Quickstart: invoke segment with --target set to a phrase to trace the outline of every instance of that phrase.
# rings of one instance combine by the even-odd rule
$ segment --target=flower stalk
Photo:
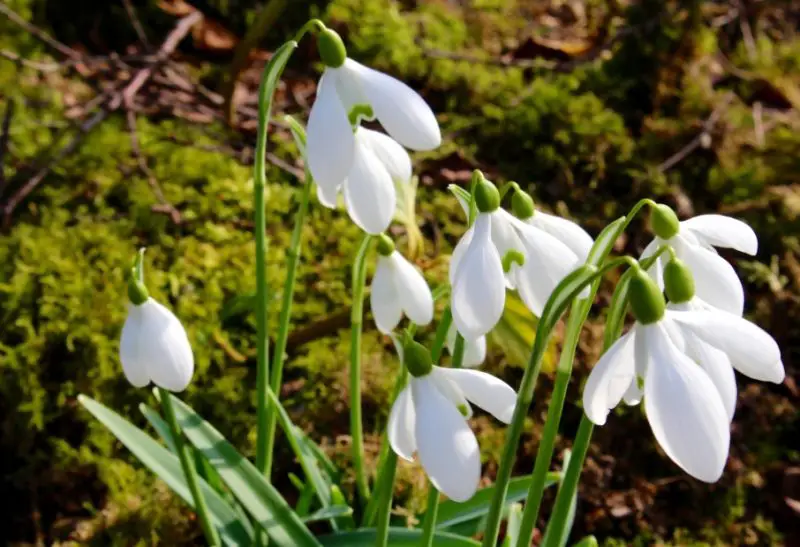
[[[361,402],[361,342],[363,326],[363,304],[366,279],[367,253],[373,238],[368,233],[363,240],[354,261],[352,271],[351,345],[349,380],[350,384],[350,427],[352,443],[352,455],[358,495],[363,505],[369,501],[369,489],[364,464],[363,428]]]

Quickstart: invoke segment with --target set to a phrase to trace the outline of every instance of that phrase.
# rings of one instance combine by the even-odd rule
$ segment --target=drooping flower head
[[[323,29],[318,36],[320,55],[326,66],[318,85],[317,97],[311,110],[307,130],[307,149],[309,168],[318,186],[318,196],[324,205],[334,208],[338,191],[343,191],[348,212],[355,223],[368,233],[379,234],[387,228],[395,211],[396,197],[392,179],[408,182],[411,176],[410,160],[403,146],[415,150],[431,150],[441,143],[439,126],[431,109],[420,96],[405,84],[390,76],[368,68],[348,58],[340,36],[330,29]],[[359,127],[361,118],[378,120],[390,136]]]
[[[397,327],[404,312],[411,321],[419,325],[426,325],[433,320],[434,303],[431,290],[420,272],[399,253],[388,236],[382,234],[378,240],[378,256],[376,269],[372,284],[370,300],[373,317],[379,330],[387,335]]]
[[[128,288],[130,302],[128,315],[122,330],[120,342],[120,358],[126,378],[134,387],[143,387],[152,382],[159,387],[175,392],[183,391],[191,381],[194,370],[193,354],[185,329],[173,313],[150,297],[145,286],[137,272],[141,272],[143,256],[141,251],[137,259],[137,266],[131,273]]]
[[[744,222],[722,215],[714,214],[702,215],[680,222],[672,209],[660,203],[653,209],[651,218],[652,228],[657,237],[643,250],[642,259],[652,255],[658,247],[667,244],[673,248],[676,256],[686,263],[693,275],[696,288],[697,298],[717,308],[742,315],[744,307],[744,292],[742,284],[731,264],[717,253],[714,247],[732,248],[750,255],[755,255],[758,248],[758,241],[755,232]],[[651,273],[659,284],[663,287],[662,274],[665,263],[664,259],[659,258],[651,269]]]
[[[715,482],[720,477],[727,459],[730,439],[730,418],[733,412],[730,397],[730,371],[726,371],[718,355],[724,354],[732,366],[753,378],[780,381],[783,376],[779,347],[767,333],[737,315],[721,311],[667,309],[661,290],[647,274],[638,269],[630,280],[629,302],[636,321],[632,329],[611,346],[592,370],[583,393],[584,410],[591,421],[603,426],[609,412],[623,400],[629,404],[636,404],[643,399],[647,418],[656,439],[667,455],[690,475],[707,482]],[[666,271],[668,292],[678,300],[692,301],[694,289],[685,281],[692,278],[689,269],[676,262],[679,276]]]
[[[422,345],[407,340],[402,353],[404,362],[410,374],[409,384],[400,393],[392,406],[387,432],[391,447],[401,457],[412,462],[415,452],[434,486],[453,500],[463,502],[471,498],[477,489],[480,478],[481,463],[477,440],[467,421],[471,414],[470,402],[482,408],[504,423],[510,423],[516,403],[516,394],[512,388],[500,380],[488,374],[476,370],[441,368],[432,364],[430,354]]]

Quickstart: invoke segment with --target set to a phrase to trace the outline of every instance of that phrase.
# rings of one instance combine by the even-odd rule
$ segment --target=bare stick
[[[122,0],[125,9],[131,21],[131,24],[139,39],[147,50],[152,49],[140,20],[139,19],[136,11],[130,0]]]
[[[155,176],[149,167],[139,144],[136,122],[136,115],[132,110],[128,110],[126,114],[131,142],[132,153],[136,160],[139,169],[146,178],[154,193],[161,204],[158,209],[154,208],[157,212],[167,212],[175,224],[181,224],[181,216],[179,211],[171,204],[167,200]]]
[[[28,32],[41,40],[64,55],[71,58],[76,59],[81,56],[78,52],[53,38],[44,31],[26,21],[4,3],[0,3],[0,13],[4,14],[13,22]]]
[[[8,182],[5,176],[4,161],[5,155],[8,149],[10,134],[10,126],[15,106],[15,102],[13,98],[10,98],[6,107],[5,115],[0,130],[0,195],[1,197],[8,183]]]
[[[130,82],[122,93],[122,101],[128,109],[132,107],[134,97],[150,77],[157,66],[166,61],[171,53],[173,53],[177,46],[186,36],[194,25],[204,17],[201,12],[195,11],[180,20],[169,34],[157,53],[152,63],[138,72]],[[110,105],[113,110],[119,107],[119,102],[116,101]]]

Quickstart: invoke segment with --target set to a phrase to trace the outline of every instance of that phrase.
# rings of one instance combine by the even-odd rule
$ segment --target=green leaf
[[[302,518],[303,522],[307,523],[312,522],[350,516],[353,514],[353,509],[346,505],[333,505],[328,507],[320,509],[312,514]]]
[[[217,430],[176,397],[172,397],[178,421],[184,433],[197,450],[214,466],[222,479],[241,504],[264,529],[276,544],[291,547],[317,546],[319,543],[274,487],[265,478],[252,463],[241,455]]]
[[[377,529],[371,528],[348,532],[342,532],[318,538],[324,547],[375,547],[377,538]],[[391,547],[419,547],[423,534],[422,530],[416,530],[394,527],[389,529],[388,542]],[[481,544],[476,541],[456,535],[444,532],[435,532],[433,540],[433,544],[437,547],[477,547]]]
[[[541,543],[541,545],[556,547],[565,547],[567,543],[571,530],[573,526],[576,513],[577,503],[577,499],[576,492],[573,492],[570,502],[569,510],[566,517],[566,524],[563,528],[563,535],[561,541],[556,545],[552,544],[553,540],[550,538],[552,519],[547,524]],[[563,469],[567,469],[571,455],[571,450],[565,450],[563,460]],[[559,490],[561,485],[559,480]]]
[[[104,425],[148,468],[160,478],[180,497],[193,508],[194,503],[191,494],[185,481],[180,463],[177,457],[148,435],[115,412],[87,396],[79,395],[78,400],[88,411]],[[206,500],[212,521],[220,533],[220,537],[226,544],[234,546],[251,545],[253,541],[253,531],[249,523],[240,519],[233,510],[202,478],[198,478],[202,492]]]
[[[306,480],[313,486],[316,496],[323,508],[331,505],[330,489],[331,481],[326,479],[319,467],[317,458],[310,446],[308,438],[301,440],[297,434],[299,430],[294,425],[280,402],[269,387],[266,391],[272,409],[277,411],[278,420],[288,439],[292,448],[300,463],[306,476]]]
[[[597,237],[590,251],[587,259],[587,263],[599,266],[612,249],[614,244],[619,236],[625,228],[626,218],[623,216],[606,226]]]
[[[306,445],[307,449],[313,453],[322,470],[326,473],[330,483],[338,484],[340,479],[340,472],[320,446],[303,432],[300,428],[295,426],[295,433],[299,440]]]
[[[170,430],[168,424],[163,419],[158,412],[141,402],[139,409],[149,423],[156,431],[159,436],[173,454],[177,454],[177,450]]]
[[[460,503],[449,500],[443,501],[439,507],[437,525],[437,530],[446,530],[465,523],[472,523],[481,519],[488,513],[494,493],[495,486],[490,486],[479,490],[468,502]],[[506,498],[507,505],[523,500],[526,496],[532,479],[531,475],[511,479]],[[546,487],[554,485],[557,481],[560,475],[559,473],[547,473]],[[474,531],[480,531],[480,524]]]
[[[518,540],[519,532],[521,525],[522,509],[522,505],[518,503],[513,503],[509,508],[507,521],[506,534],[501,547],[511,547],[515,546]]]
[[[585,287],[599,276],[597,268],[592,265],[587,264],[579,267],[574,271],[566,276],[556,287],[547,302],[541,315],[532,353],[538,355],[544,351],[544,347],[553,329],[568,305],[578,296]]]

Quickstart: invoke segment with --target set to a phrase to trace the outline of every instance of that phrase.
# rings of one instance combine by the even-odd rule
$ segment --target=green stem
[[[564,344],[556,373],[556,379],[548,409],[543,435],[538,448],[531,483],[526,500],[516,547],[530,547],[545,486],[548,471],[551,463],[560,421],[571,375],[574,358],[581,330],[590,310],[590,300],[585,300],[577,300],[573,303],[566,331]]]
[[[565,532],[572,500],[575,494],[592,435],[594,425],[584,413],[581,419],[577,434],[573,444],[571,457],[555,500],[554,507],[550,521],[552,545],[559,545],[563,543],[562,537]]]
[[[366,277],[366,255],[373,237],[367,234],[360,247],[352,268],[352,301],[351,320],[350,391],[350,424],[352,444],[352,454],[358,494],[362,504],[367,504],[369,497],[369,489],[364,464],[363,430],[361,402],[361,341],[363,321],[363,306]]]
[[[186,481],[194,501],[195,509],[208,545],[213,546],[220,546],[220,540],[216,529],[212,523],[205,500],[200,489],[197,473],[189,448],[183,443],[182,435],[172,403],[170,392],[162,388],[158,388],[160,401],[163,413],[171,432],[174,443]]]
[[[396,475],[397,463],[397,456],[391,449],[387,454],[383,480],[385,481],[384,489],[381,494],[383,507],[378,513],[376,546],[381,547],[387,547],[388,541],[393,495],[393,489]]]
[[[431,349],[432,362],[435,364],[439,361],[444,345],[445,345],[448,331],[452,322],[452,314],[449,306],[445,308],[445,309],[436,331],[434,340]]]
[[[429,480],[429,488],[426,513],[424,518],[423,531],[423,536],[419,546],[423,547],[431,547],[433,543],[440,499],[440,493]]]
[[[284,362],[284,356],[288,339],[292,307],[299,261],[303,227],[308,209],[309,200],[313,184],[310,173],[306,169],[305,178],[306,182],[301,194],[300,203],[295,215],[294,226],[287,255],[287,276],[284,284],[278,330],[275,342],[271,367],[270,387],[276,397],[280,397],[280,391]],[[270,412],[267,421],[265,448],[266,455],[265,472],[269,478],[271,471],[276,431],[277,427],[277,412]]]
[[[463,363],[463,359],[465,351],[465,341],[461,333],[457,333],[455,341],[453,353],[452,358],[452,368],[461,368]]]

